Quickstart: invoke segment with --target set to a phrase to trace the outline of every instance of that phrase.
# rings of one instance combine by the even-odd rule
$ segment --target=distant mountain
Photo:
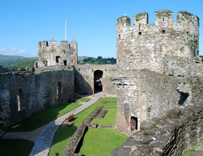
[[[25,68],[26,66],[31,67],[33,67],[34,62],[37,60],[37,57],[30,57],[16,56],[4,55],[0,54],[0,65],[4,67],[5,68]]]

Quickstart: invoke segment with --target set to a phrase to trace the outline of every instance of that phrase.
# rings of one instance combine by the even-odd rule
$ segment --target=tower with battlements
[[[53,40],[50,40],[49,45],[47,41],[44,41],[38,42],[38,60],[39,61],[35,62],[35,68],[47,66],[62,65],[66,66],[67,65],[75,65],[77,64],[78,50],[77,41],[73,40],[68,45],[68,41],[64,40],[60,41],[60,45],[58,47],[57,45],[57,41]]]
[[[131,19],[125,15],[121,17],[117,20],[117,64],[120,69],[148,69],[156,72],[163,73],[163,59],[166,55],[177,56],[183,57],[192,58],[198,55],[199,33],[199,19],[197,16],[193,15],[186,11],[182,11],[178,12],[176,22],[173,21],[173,12],[169,10],[160,10],[155,12],[155,23],[151,24],[148,23],[148,14],[145,12],[140,13],[135,16],[133,20],[133,26],[131,26]]]

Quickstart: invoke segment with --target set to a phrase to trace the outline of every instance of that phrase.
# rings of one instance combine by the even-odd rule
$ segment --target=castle
[[[1,86],[0,87],[0,114],[2,118],[3,127],[7,127],[35,113],[60,104],[71,101],[79,95],[87,95],[94,94],[98,88],[96,85],[99,79],[102,85],[100,91],[107,95],[117,96],[117,130],[125,134],[129,135],[138,130],[140,130],[140,126],[143,121],[157,117],[164,116],[168,110],[178,107],[184,107],[189,105],[202,104],[203,96],[203,77],[202,73],[203,67],[201,58],[198,54],[199,34],[199,18],[186,11],[180,11],[177,16],[177,22],[173,23],[173,12],[169,10],[161,10],[155,12],[155,24],[148,24],[148,14],[145,12],[137,14],[134,18],[132,27],[130,18],[125,15],[119,18],[116,25],[117,29],[117,65],[77,65],[77,56],[78,50],[76,41],[71,41],[69,45],[67,41],[61,41],[58,47],[55,40],[50,40],[49,46],[47,41],[38,42],[38,60],[34,65],[34,71],[23,71],[8,73],[4,73],[0,75]]]
[[[36,64],[34,65],[36,68],[40,67],[58,65],[76,65],[77,63],[78,49],[77,45],[77,41],[74,40],[69,43],[71,44],[68,44],[68,41],[64,40],[63,39],[60,43],[60,46],[57,46],[57,41],[53,40],[50,40],[49,44],[49,46],[47,41],[43,41],[38,43],[38,61],[34,63]]]

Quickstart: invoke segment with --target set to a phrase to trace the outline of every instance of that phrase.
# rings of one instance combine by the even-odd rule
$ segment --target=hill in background
[[[4,55],[0,54],[0,65],[4,67],[5,68],[20,68],[33,67],[35,60],[36,62],[38,58],[36,57],[32,57],[14,56]],[[82,56],[78,56],[78,64],[114,64],[116,63],[116,59],[112,57],[113,58],[103,58],[100,56],[96,58],[92,57]]]

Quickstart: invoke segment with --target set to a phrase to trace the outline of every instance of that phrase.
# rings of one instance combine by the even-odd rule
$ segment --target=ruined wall
[[[57,71],[36,71],[35,73],[31,72],[24,72],[8,73],[0,74],[0,79],[1,83],[0,88],[0,115],[3,119],[3,126],[6,127],[15,123],[23,119],[28,117],[34,113],[44,110],[48,108],[56,106],[72,100],[74,91],[74,73],[73,69]]]
[[[188,12],[184,11],[180,11],[177,15],[177,23],[173,22],[173,12],[169,10],[162,10],[155,12],[155,24],[148,24],[148,14],[145,12],[135,15],[133,22],[133,26],[131,26],[131,20],[129,17],[125,16],[120,17],[117,21],[117,64],[120,69],[136,69],[138,70],[143,69],[147,69],[161,73],[163,73],[163,59],[166,55],[187,57],[191,58],[198,55],[199,33],[199,19],[197,16],[193,15]]]
[[[140,127],[140,123],[144,120],[154,117],[162,116],[168,110],[173,108],[178,105],[181,95],[178,90],[179,83],[182,84],[183,80],[180,80],[173,77],[158,74],[148,70],[143,70],[139,71],[133,70],[124,72],[128,75],[122,75],[122,77],[115,79],[114,82],[117,86],[117,115],[117,129],[121,132],[127,134],[131,134],[134,130],[138,130]],[[135,117],[137,120],[137,128],[132,129],[132,123],[131,118]],[[189,90],[186,86],[185,92],[191,92],[191,87]],[[185,101],[185,105],[188,101],[191,101],[191,96]],[[184,83],[188,84],[187,80],[185,80]]]
[[[78,50],[77,42],[74,40],[69,43],[71,44],[68,44],[68,41],[64,40],[60,41],[60,46],[57,46],[57,41],[53,40],[51,40],[50,39],[49,46],[47,41],[43,41],[38,43],[38,61],[36,62],[35,63],[34,67],[36,68],[40,67],[58,65],[73,65],[77,64]]]
[[[102,78],[101,79],[103,87],[103,93],[110,96],[116,96],[116,87],[111,80],[111,78],[116,77],[117,73],[117,70],[115,65],[78,65],[76,66],[75,67],[75,91],[80,94],[83,95],[90,95],[94,93],[94,72],[99,70],[103,72]]]
[[[202,61],[194,59],[185,58],[181,57],[175,57],[167,56],[164,61],[164,74],[159,74],[155,72],[146,69],[142,70],[118,70],[117,75],[113,80],[117,87],[117,109],[118,107],[117,116],[117,128],[119,131],[129,135],[135,130],[139,130],[140,126],[140,123],[144,120],[162,116],[169,110],[177,106],[186,106],[192,103],[195,104],[201,104],[203,97],[203,77],[202,73],[203,65]],[[137,128],[132,128],[133,124],[132,118],[134,118],[136,123]]]
[[[185,152],[203,141],[203,105],[201,104],[199,105],[195,105],[191,106],[191,105],[184,108],[175,108],[167,112],[166,115],[160,118],[154,118],[150,120],[143,121],[141,124],[141,131],[136,132],[132,135],[123,143],[122,147],[119,147],[112,151],[111,156],[135,155],[156,156],[163,156],[172,155],[181,156]]]

